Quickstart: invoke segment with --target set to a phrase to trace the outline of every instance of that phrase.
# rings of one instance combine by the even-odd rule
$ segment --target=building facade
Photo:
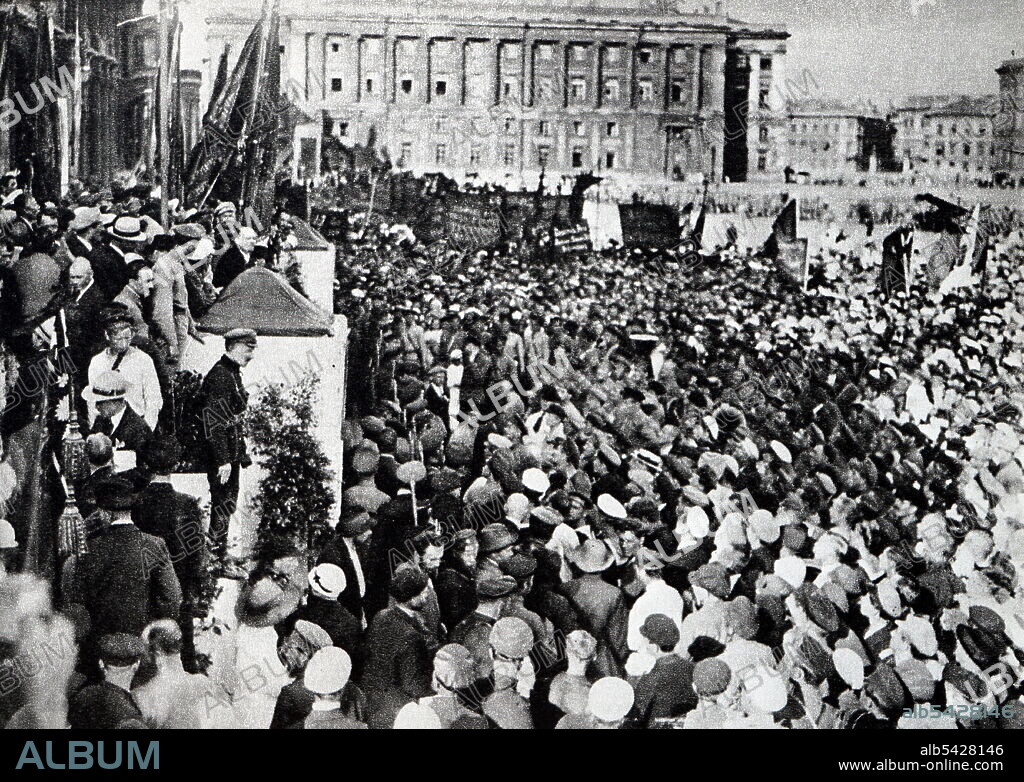
[[[828,180],[851,179],[865,173],[892,171],[895,167],[893,144],[894,131],[889,121],[872,106],[853,106],[833,101],[817,99],[793,103],[789,105],[784,151],[780,156],[795,175],[806,174],[810,180]]]
[[[500,10],[481,0],[376,5],[334,3],[310,14],[308,3],[282,2],[282,52],[288,92],[308,116],[323,117],[322,131],[349,143],[374,143],[400,165],[418,172],[439,171],[456,176],[471,172],[491,181],[536,177],[542,170],[554,176],[593,171],[611,178],[744,180],[768,165],[758,128],[778,119],[771,88],[781,69],[787,32],[731,20],[719,6],[700,13],[682,12],[663,0],[624,7],[622,0],[609,0],[584,6],[529,2]],[[236,51],[256,20],[252,3],[244,8],[228,8],[207,20],[211,68],[228,42]],[[313,136],[301,140],[298,161],[317,156],[317,139]]]
[[[125,88],[123,107],[125,122],[125,154],[133,161],[144,160],[148,169],[153,170],[157,147],[154,115],[158,110],[156,106],[156,86],[159,58],[158,50],[159,24],[155,14],[125,21],[120,28],[123,57],[122,69]],[[177,75],[180,85],[182,118],[185,151],[191,150],[197,138],[202,119],[200,111],[202,78],[202,71],[183,69]]]
[[[53,0],[43,3],[15,2],[13,22],[7,32],[4,93],[0,98],[24,101],[31,108],[36,101],[30,92],[37,39],[35,25],[40,6],[54,21],[54,49],[57,83],[64,94],[60,99],[62,117],[61,140],[69,150],[63,179],[70,177],[106,182],[128,162],[124,153],[124,126],[121,114],[123,87],[118,29],[120,23],[141,13],[142,0]],[[30,137],[29,123],[19,122],[8,127],[0,125],[0,162],[5,170],[18,167],[34,153],[34,140]],[[75,30],[81,41],[82,84],[80,96],[74,94]]]
[[[1013,180],[1024,184],[1024,57],[1004,61],[997,70],[1000,85],[999,108],[995,123],[996,139],[996,153],[993,165],[995,177],[1000,180]]]

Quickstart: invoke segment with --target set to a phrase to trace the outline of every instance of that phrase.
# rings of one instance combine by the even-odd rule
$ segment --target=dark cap
[[[390,587],[390,593],[398,603],[405,603],[422,593],[429,583],[427,575],[418,568],[412,567],[399,570],[392,579]]]
[[[678,627],[667,615],[656,613],[648,616],[643,622],[640,629],[642,636],[662,650],[669,650],[674,648],[680,640],[680,633]]]
[[[127,667],[139,662],[146,653],[147,649],[146,645],[140,638],[124,633],[115,633],[101,636],[97,643],[97,647],[99,659],[108,665],[116,667]]]
[[[256,330],[245,328],[237,328],[229,331],[224,334],[225,347],[228,348],[235,343],[240,342],[256,348],[258,336]]]
[[[515,554],[500,564],[502,572],[506,575],[510,576],[520,583],[531,577],[535,572],[537,568],[537,561],[534,557],[523,554]]]
[[[476,591],[478,596],[485,599],[497,599],[505,597],[512,594],[518,588],[518,584],[515,578],[509,575],[504,575],[494,578],[487,578],[481,579],[476,582]]]
[[[95,490],[96,505],[101,509],[111,511],[121,511],[130,510],[133,506],[136,498],[133,483],[127,478],[116,475],[99,482]]]
[[[509,547],[515,544],[518,538],[506,525],[499,523],[493,523],[485,526],[480,530],[479,538],[480,554],[486,554],[493,553]]]
[[[148,442],[144,447],[141,456],[141,461],[155,473],[161,475],[167,475],[175,471],[181,459],[181,450],[177,441],[171,437],[157,437]]]

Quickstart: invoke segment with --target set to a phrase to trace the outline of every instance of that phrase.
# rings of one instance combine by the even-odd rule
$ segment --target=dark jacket
[[[70,602],[78,602],[85,606],[91,616],[93,637],[120,632],[137,635],[152,621],[163,618],[178,619],[182,598],[180,586],[173,568],[167,546],[160,538],[143,533],[132,524],[114,524],[90,543],[90,551],[82,557],[77,566]]]
[[[66,336],[69,357],[82,377],[87,373],[90,361],[105,346],[103,325],[101,319],[101,310],[111,302],[95,280],[78,301],[70,300],[64,305],[64,321],[66,325]],[[83,389],[77,388],[78,393]]]
[[[104,681],[97,684],[87,686],[78,691],[71,699],[69,704],[68,721],[71,729],[102,730],[114,730],[127,720],[142,721],[143,716],[133,696],[128,692],[113,684]]]
[[[129,280],[128,268],[123,256],[114,249],[108,245],[96,245],[88,257],[92,266],[95,283],[103,293],[108,300],[112,300],[125,286]]]
[[[694,665],[690,661],[675,655],[668,655],[658,659],[651,671],[641,676],[634,686],[634,713],[640,727],[649,728],[655,719],[682,716],[697,706],[697,698],[692,686]]]
[[[170,483],[150,483],[138,497],[132,512],[132,520],[142,532],[162,538],[167,545],[173,566],[183,592],[187,595],[195,594],[200,586],[203,575],[205,546],[202,512],[198,500],[191,495],[175,491]]]
[[[628,652],[627,637],[628,614],[625,604],[625,595],[620,589],[604,581],[599,574],[586,574],[562,585],[562,591],[577,612],[583,628],[592,634],[598,642],[594,665],[602,676],[621,676]]]
[[[474,577],[459,563],[453,561],[442,565],[437,576],[437,593],[442,623],[450,632],[477,608],[478,602]]]
[[[225,288],[239,275],[247,268],[248,264],[238,247],[232,244],[215,263],[213,275],[213,285],[217,288]]]
[[[248,466],[249,462],[244,439],[241,419],[246,409],[249,396],[242,381],[240,366],[226,356],[222,356],[206,375],[200,388],[200,406],[203,418],[203,431],[206,439],[208,467],[215,468],[225,464]]]
[[[406,704],[432,693],[431,683],[433,667],[433,656],[436,650],[428,633],[398,606],[385,609],[376,615],[370,625],[366,640],[367,657],[362,681],[371,709],[370,726],[377,728],[390,728],[399,710]]]
[[[343,606],[361,623],[364,617],[364,598],[360,596],[357,576],[350,552],[343,536],[336,532],[334,536],[321,551],[317,564],[329,563],[338,566],[344,572],[346,580],[346,587],[339,597],[338,602]],[[366,582],[368,569],[365,556],[360,552],[356,546],[364,579]]]
[[[302,728],[306,719],[312,712],[312,707],[315,699],[313,694],[305,687],[301,678],[283,687],[278,697],[270,729]],[[355,684],[349,682],[341,693],[341,714],[360,723],[365,723],[367,718],[367,709],[365,696]]]
[[[113,475],[113,466],[109,465],[98,469],[90,475],[77,482],[74,488],[76,504],[83,519],[88,518],[97,508],[95,501],[95,490],[97,485]]]
[[[319,626],[328,633],[334,646],[345,650],[349,654],[353,664],[353,669],[357,671],[361,669],[362,653],[362,630],[360,622],[337,600],[330,600],[310,595],[305,605],[299,608],[295,615],[296,620],[303,619]]]
[[[130,406],[126,405],[124,413],[116,428],[113,432],[109,432],[104,424],[110,422],[98,416],[93,423],[90,433],[101,432],[110,436],[116,448],[117,443],[123,443],[125,449],[140,453],[152,438],[153,432],[149,426]]]

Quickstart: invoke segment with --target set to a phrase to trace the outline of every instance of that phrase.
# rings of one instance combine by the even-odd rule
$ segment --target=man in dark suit
[[[97,414],[91,429],[91,434],[99,433],[108,436],[114,444],[115,450],[128,450],[140,454],[153,436],[152,429],[126,402],[127,384],[120,372],[106,371],[99,376],[93,386],[87,389],[86,398],[96,406]]]
[[[325,630],[331,638],[332,645],[345,650],[349,655],[356,670],[361,670],[362,656],[362,627],[358,619],[337,600],[347,586],[345,576],[338,566],[326,562],[316,566],[308,575],[308,591],[304,603],[293,616],[294,619],[303,619],[319,626]]]
[[[75,492],[75,500],[83,519],[88,518],[97,509],[95,496],[96,488],[99,484],[113,475],[113,444],[111,439],[103,434],[97,433],[89,435],[85,443],[85,453],[90,472],[88,476],[78,481],[74,488]]]
[[[227,543],[230,518],[236,510],[239,487],[240,470],[250,465],[243,434],[242,420],[249,399],[242,380],[241,370],[251,362],[257,345],[257,333],[249,329],[234,329],[224,335],[225,353],[204,378],[200,391],[203,432],[205,437],[207,474],[211,492],[211,511],[210,532],[214,542],[213,554],[216,559],[215,567],[219,575],[245,577],[227,564]]]
[[[650,614],[643,623],[640,632],[649,645],[648,651],[656,661],[652,669],[640,676],[634,687],[634,713],[640,725],[646,728],[652,727],[656,719],[680,717],[697,706],[697,697],[693,689],[693,662],[674,653],[680,638],[679,631],[673,620],[663,614]]]
[[[153,439],[141,454],[141,466],[152,474],[151,483],[139,494],[131,513],[133,522],[142,532],[159,537],[166,543],[182,593],[182,610],[179,622],[182,632],[182,661],[187,672],[196,673],[193,623],[195,602],[200,592],[205,565],[205,539],[202,514],[198,499],[191,495],[175,491],[169,479],[180,461],[180,447],[172,438]]]
[[[327,563],[335,565],[341,569],[345,577],[346,585],[337,600],[365,627],[366,623],[364,600],[366,593],[366,578],[363,566],[366,545],[369,541],[373,524],[370,514],[361,507],[354,505],[342,505],[334,536],[321,551],[317,564]]]
[[[142,532],[132,523],[131,512],[135,499],[132,482],[124,476],[116,475],[97,486],[96,497],[98,507],[111,513],[111,524],[90,545],[90,551],[79,560],[69,601],[82,604],[90,613],[94,637],[112,633],[125,633],[138,636],[148,623],[156,619],[167,618],[175,619],[180,615],[182,594],[166,543],[160,538]]]
[[[110,301],[129,283],[129,274],[126,256],[128,252],[137,252],[148,239],[139,218],[128,215],[123,215],[116,218],[107,230],[107,243],[96,245],[89,256],[95,275],[97,284]]]
[[[489,412],[490,405],[487,395],[487,390],[492,383],[492,378],[494,361],[492,356],[482,348],[479,338],[474,335],[468,335],[465,340],[464,355],[465,368],[462,383],[461,403],[473,402],[479,412]]]
[[[371,728],[390,729],[399,710],[406,704],[432,693],[431,681],[436,642],[419,615],[426,599],[429,580],[424,572],[415,568],[404,568],[397,573],[392,581],[390,591],[396,604],[379,612],[371,622],[366,640],[367,657],[363,677],[363,688],[368,698],[371,712],[369,723]]]
[[[239,275],[247,269],[251,262],[257,238],[255,231],[247,227],[241,227],[238,231],[231,245],[215,263],[213,275],[213,284],[215,288],[226,288]]]
[[[603,580],[600,574],[611,566],[613,559],[611,552],[603,541],[589,538],[577,551],[573,559],[576,566],[584,574],[564,584],[561,590],[578,613],[582,627],[592,634],[597,641],[597,650],[594,662],[595,669],[602,676],[621,676],[628,653],[627,639],[628,615],[623,591]]]
[[[76,392],[81,392],[88,384],[87,372],[91,359],[105,347],[102,311],[110,300],[94,281],[92,267],[89,261],[78,257],[70,266],[69,277],[71,292],[70,298],[56,317],[56,326],[59,337],[63,332],[63,341],[67,344],[68,356],[75,367],[75,378]]]

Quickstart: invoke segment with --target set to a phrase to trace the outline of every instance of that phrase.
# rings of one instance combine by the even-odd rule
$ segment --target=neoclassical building
[[[347,143],[373,141],[405,168],[459,175],[472,172],[491,180],[534,178],[542,169],[554,176],[589,170],[617,178],[743,180],[777,176],[770,138],[782,123],[781,66],[788,32],[732,19],[721,8],[694,10],[689,2],[605,0],[588,4],[524,2],[498,7],[482,0],[374,3],[330,2],[317,9],[312,3],[283,0],[281,36],[286,89],[308,116],[323,120],[298,131],[295,160],[301,171],[316,168],[320,135],[330,133]],[[208,18],[208,68],[214,68],[226,43],[237,52],[259,14],[258,4],[228,2]]]
[[[1000,86],[1000,105],[995,124],[995,133],[997,138],[994,168],[1001,179],[1024,182],[1024,58],[1015,58],[1003,62],[997,69]]]

